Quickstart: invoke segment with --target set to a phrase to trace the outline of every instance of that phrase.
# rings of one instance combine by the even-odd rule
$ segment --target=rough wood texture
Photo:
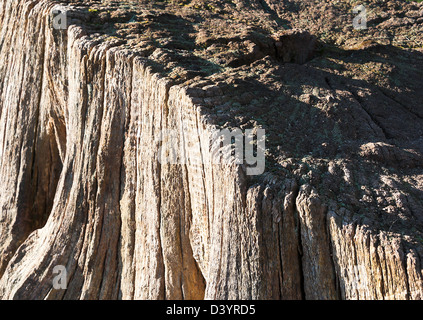
[[[85,19],[90,16],[85,7],[67,6],[73,17],[66,32],[51,28],[51,12],[58,4],[51,0],[0,0],[0,299],[421,299],[423,295],[421,227],[423,223],[422,141],[423,109],[416,102],[422,93],[410,85],[408,92],[383,90],[367,82],[351,79],[324,67],[318,59],[304,65],[288,64],[280,41],[307,41],[305,46],[296,44],[287,49],[295,62],[305,63],[314,47],[315,38],[308,35],[302,40],[278,35],[272,57],[272,36],[264,40],[248,32],[240,50],[247,50],[243,58],[222,55],[227,70],[213,77],[200,77],[180,59],[173,60],[171,49],[145,49],[114,39],[97,38]],[[252,94],[256,88],[271,101],[278,101],[277,116],[270,114],[264,119],[273,141],[280,141],[273,134],[284,134],[284,140],[271,148],[266,173],[258,177],[247,176],[245,165],[214,163],[210,153],[210,135],[220,122],[235,127],[228,117],[245,124],[245,118],[260,119],[255,112],[273,104],[264,100],[249,114],[248,104],[254,105]],[[166,164],[157,160],[166,154],[159,135],[166,130],[174,132],[187,160],[184,164]],[[251,1],[251,10],[262,10],[265,21],[281,21],[296,1]],[[66,266],[68,281],[66,290],[52,288],[53,268],[58,265]],[[422,55],[415,51],[408,56],[416,66],[414,73],[397,76],[407,86],[407,79],[421,79]],[[154,69],[150,61],[172,68],[182,67],[180,79]],[[250,79],[247,72],[267,69],[281,78],[274,83],[270,72]],[[292,83],[290,98],[278,91],[284,84]],[[358,71],[342,60],[345,54],[336,52],[351,74]],[[388,66],[391,58],[379,57],[382,66]],[[247,1],[235,1],[241,13]],[[228,97],[236,99],[231,108],[226,104]],[[421,6],[415,10],[419,18],[423,11]],[[238,46],[235,39],[228,46]],[[318,135],[325,130],[325,140]]]

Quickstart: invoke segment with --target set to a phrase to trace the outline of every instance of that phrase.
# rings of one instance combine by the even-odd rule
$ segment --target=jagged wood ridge
[[[51,28],[51,11],[58,4],[54,1],[22,1],[18,4],[7,0],[0,4],[0,144],[1,148],[0,297],[4,299],[295,299],[419,299],[423,291],[421,268],[422,181],[419,142],[404,138],[411,132],[422,134],[421,107],[408,101],[401,103],[404,93],[388,90],[386,95],[370,82],[352,80],[327,68],[319,58],[302,66],[278,61],[278,55],[259,54],[235,61],[231,57],[223,59],[226,70],[210,74],[182,73],[174,80],[166,69],[180,52],[168,59],[162,51],[137,49],[116,39],[95,36],[85,21],[74,22],[65,33]],[[254,180],[246,176],[243,166],[213,164],[208,157],[209,135],[216,125],[247,127],[262,122],[256,110],[266,110],[267,104],[286,116],[275,122],[264,118],[264,125],[273,135],[283,131],[287,143],[270,144],[269,164],[273,170]],[[163,165],[157,161],[160,147],[157,137],[163,129],[177,130],[185,149],[203,158],[203,164]],[[52,287],[53,267],[65,264],[69,277],[67,290],[57,290]],[[260,101],[250,110],[251,94],[258,88],[271,102]],[[301,135],[295,126],[285,132],[279,123],[294,125],[308,121]],[[389,104],[397,112],[394,121],[379,111]],[[339,128],[337,110],[342,110],[349,126]],[[271,71],[263,76],[245,74],[266,67]],[[395,125],[396,118],[409,123],[408,130]],[[421,64],[421,57],[416,53],[409,53],[413,63]],[[83,17],[87,9],[76,7],[70,10]],[[315,134],[322,128],[331,129],[326,137]],[[342,60],[344,52],[336,52],[328,57]],[[193,137],[198,140],[193,150],[186,142]],[[308,148],[325,151],[307,157]],[[333,140],[326,149],[311,148]],[[413,87],[407,87],[412,98],[419,94]],[[343,67],[347,69],[355,62],[345,59]],[[157,70],[159,61],[167,66],[161,73]],[[263,51],[269,39],[257,44]],[[366,174],[375,170],[378,177],[373,179]],[[319,92],[308,90],[314,86],[320,88]],[[391,215],[380,216],[391,209]]]

